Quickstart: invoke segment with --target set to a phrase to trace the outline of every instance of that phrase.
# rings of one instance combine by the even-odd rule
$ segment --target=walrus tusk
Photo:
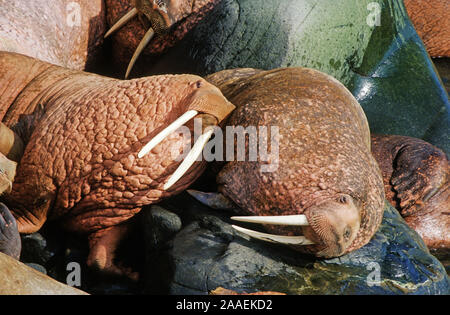
[[[146,33],[137,48],[129,64],[126,72],[125,79],[127,79],[135,63],[142,52],[149,43],[155,34],[153,28],[150,28]],[[104,38],[106,38],[119,29],[125,24],[137,15],[139,12],[137,8],[133,8],[111,27],[111,29],[105,34]]]
[[[198,114],[199,113],[195,110],[188,111],[163,130],[145,145],[138,155],[138,158],[141,158],[148,154],[151,150],[164,140],[164,139]]]
[[[253,238],[259,239],[267,242],[283,244],[288,245],[311,245],[315,244],[304,236],[285,236],[270,234],[263,233],[247,229],[233,225],[232,227],[237,231],[247,235]]]
[[[165,185],[163,190],[168,190],[184,175],[195,162],[200,154],[201,154],[205,146],[212,136],[214,132],[214,128],[209,127],[206,132],[201,135],[195,143],[191,150],[178,168]]]
[[[305,215],[288,215],[286,216],[256,216],[234,217],[230,218],[235,221],[252,223],[267,224],[275,225],[294,226],[310,226]]]
[[[127,79],[137,59],[148,44],[154,36],[155,34],[153,28],[150,28],[144,36],[144,37],[138,46],[129,64],[126,72],[125,79]]]
[[[131,10],[120,19],[119,20],[119,21],[114,24],[109,31],[105,34],[104,38],[106,38],[119,29],[125,24],[133,18],[138,14],[138,12],[137,8],[134,8]]]

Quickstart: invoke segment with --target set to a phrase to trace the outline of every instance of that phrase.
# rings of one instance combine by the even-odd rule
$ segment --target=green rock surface
[[[185,208],[182,213],[184,228],[147,262],[147,291],[153,293],[190,294],[206,294],[220,286],[240,292],[275,291],[290,294],[450,294],[450,282],[444,267],[435,257],[431,255],[418,234],[410,229],[395,209],[386,203],[384,219],[381,227],[369,244],[358,250],[339,258],[328,260],[320,260],[297,252],[290,249],[255,240],[250,240],[234,231],[223,212],[212,211],[186,196],[180,195],[177,204],[183,204]]]
[[[248,67],[268,70],[273,68],[298,66],[318,69],[335,77],[348,87],[362,105],[368,117],[373,133],[406,135],[424,139],[450,153],[450,107],[447,93],[421,41],[411,23],[401,0],[348,0],[344,1],[326,0],[223,0],[186,38],[183,42],[158,61],[162,68],[168,70],[168,64],[173,72],[193,72],[204,75],[227,69]]]

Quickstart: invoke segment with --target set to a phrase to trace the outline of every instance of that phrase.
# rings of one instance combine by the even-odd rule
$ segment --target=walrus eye
[[[348,203],[348,199],[347,196],[343,195],[338,198],[338,202],[343,203],[341,204],[345,204]]]
[[[344,231],[344,234],[343,235],[345,240],[348,240],[350,238],[351,234],[351,229],[350,227],[346,227]]]
[[[199,81],[196,82],[196,86],[198,89],[202,87],[203,87],[203,82],[199,80]]]

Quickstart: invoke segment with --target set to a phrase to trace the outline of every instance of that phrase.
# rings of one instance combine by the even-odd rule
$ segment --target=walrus
[[[447,155],[440,149],[422,140],[405,136],[387,135],[372,135],[372,152],[379,165],[382,172],[387,200],[398,210],[410,227],[420,234],[427,246],[431,249],[437,250],[450,247],[450,167]]]
[[[103,36],[106,31],[106,21],[104,4],[102,0],[79,1],[69,0],[60,0],[56,1],[38,0],[31,1],[25,0],[17,0],[13,1],[0,1],[0,50],[24,54],[53,64],[72,69],[83,70],[90,68],[99,60],[103,41]]]
[[[118,64],[126,62],[128,66],[126,71],[125,78],[128,78],[134,65],[138,58],[142,53],[151,55],[160,54],[164,52],[175,45],[188,34],[190,30],[198,24],[204,17],[220,0],[183,0],[179,1],[169,0],[106,0],[107,14],[107,22],[111,27],[105,35],[105,39],[115,32],[113,43],[114,58]]]
[[[21,241],[17,226],[15,219],[9,210],[4,204],[0,203],[0,252],[18,260],[19,260],[20,256],[21,248]]]
[[[304,251],[319,251],[319,256],[330,257],[339,255],[362,246],[370,239],[381,219],[383,192],[392,205],[398,209],[409,225],[419,233],[430,248],[448,248],[449,212],[449,173],[448,160],[444,152],[422,140],[402,136],[380,135],[369,135],[366,119],[356,102],[346,89],[325,75],[313,70],[301,69],[282,69],[265,72],[253,69],[235,69],[211,75],[207,79],[220,88],[226,97],[238,107],[226,124],[233,126],[260,126],[266,124],[280,126],[281,133],[280,150],[280,164],[276,172],[263,174],[259,168],[263,162],[228,162],[217,175],[219,194],[188,191],[199,201],[215,208],[239,211],[255,217],[233,217],[239,221],[270,224],[303,226],[298,233],[307,237],[287,238],[236,228],[254,237],[283,244],[295,242],[304,244],[313,239],[316,245],[297,247]],[[353,245],[343,237],[345,226],[351,226]],[[319,213],[324,223],[306,226],[312,222],[321,222],[312,213]],[[342,215],[339,223],[333,216],[333,212],[332,208]],[[322,231],[327,231],[330,236],[320,239]],[[279,233],[280,229],[271,226],[269,230]],[[340,198],[347,203],[339,203]],[[352,212],[359,214],[351,216]]]
[[[431,1],[421,0],[403,0],[408,13],[418,33],[425,45],[429,54],[433,57],[450,57],[450,2],[447,0],[435,0]]]
[[[10,131],[0,133],[0,143],[9,143],[8,152],[2,152],[5,156],[24,147],[17,168],[11,191],[2,196],[3,201],[15,217],[20,234],[37,232],[47,219],[60,219],[68,230],[89,235],[90,252],[88,258],[88,265],[97,267],[101,270],[118,274],[128,272],[113,264],[115,247],[127,229],[126,223],[145,205],[151,204],[184,190],[200,175],[206,162],[196,162],[197,156],[212,134],[207,128],[220,124],[234,108],[217,88],[200,77],[192,75],[164,75],[124,81],[55,66],[20,54],[0,52],[0,104],[3,129]],[[168,139],[159,135],[185,124],[194,119],[200,119],[206,128],[182,162],[178,160],[191,140],[181,135],[169,135]],[[140,157],[140,151],[146,142],[159,144],[163,139],[164,144]]]
[[[370,131],[366,117],[361,107],[349,91],[333,77],[313,69],[301,68],[284,68],[268,71],[249,69],[227,70],[208,76],[207,80],[221,89],[222,93],[237,107],[227,122],[227,126],[249,128],[247,127],[274,126],[279,127],[279,154],[270,153],[265,161],[258,156],[258,161],[227,161],[218,174],[217,181],[219,192],[237,206],[241,213],[250,217],[232,217],[239,221],[266,224],[266,228],[275,234],[260,233],[235,226],[238,230],[254,237],[273,242],[287,244],[300,251],[327,258],[340,256],[357,249],[368,243],[381,224],[385,198],[382,176],[376,161],[371,154]],[[260,168],[270,163],[278,166],[272,170],[265,172]],[[247,140],[245,150],[248,155],[251,140]]]

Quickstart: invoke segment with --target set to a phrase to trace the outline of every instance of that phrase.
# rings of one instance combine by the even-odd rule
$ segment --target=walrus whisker
[[[184,175],[195,162],[200,154],[201,154],[205,146],[212,136],[214,132],[214,128],[208,128],[206,132],[200,136],[184,160],[165,185],[163,190],[168,190]]]
[[[253,238],[273,243],[276,243],[288,245],[312,245],[315,244],[304,236],[285,236],[270,234],[263,233],[243,228],[238,226],[232,225],[233,228],[237,231],[247,235]]]
[[[190,110],[185,113],[163,130],[145,145],[138,155],[138,158],[141,158],[148,154],[151,150],[164,140],[169,135],[194,117],[199,113],[195,110]]]
[[[125,79],[127,79],[136,61],[142,52],[149,43],[154,36],[155,34],[153,28],[150,28],[144,36],[142,40],[138,46],[129,64],[126,72]]]
[[[116,22],[104,36],[104,38],[106,38],[119,29],[124,25],[138,14],[138,12],[137,8],[134,8],[131,10],[120,19],[118,20],[120,21]]]
[[[235,221],[251,223],[266,224],[274,225],[295,226],[309,226],[308,220],[305,215],[288,215],[284,216],[251,216],[231,217],[231,219]]]

